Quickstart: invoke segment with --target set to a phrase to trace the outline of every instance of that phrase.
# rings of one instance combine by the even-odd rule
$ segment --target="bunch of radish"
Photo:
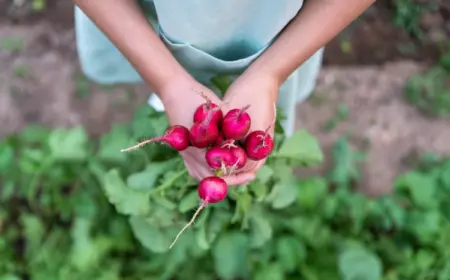
[[[200,149],[206,149],[205,160],[209,167],[217,174],[229,175],[243,168],[249,159],[256,161],[262,160],[269,156],[274,146],[273,139],[267,131],[257,130],[249,133],[251,125],[251,119],[249,115],[246,111],[249,107],[249,105],[239,109],[233,109],[229,111],[224,115],[220,107],[207,99],[206,102],[200,105],[195,111],[193,115],[193,126],[189,129],[180,125],[174,125],[168,128],[163,136],[156,137],[145,141],[121,151],[129,151],[140,147],[149,143],[158,142],[163,143],[178,151],[183,151],[189,147],[194,147]],[[202,179],[198,186],[198,194],[202,202],[192,219],[180,232],[175,239],[170,248],[174,245],[181,233],[193,223],[200,211],[210,203],[216,203],[225,199],[228,192],[228,186],[224,180],[218,176],[211,176]]]

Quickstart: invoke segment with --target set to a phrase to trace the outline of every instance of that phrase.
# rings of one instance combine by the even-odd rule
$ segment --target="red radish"
[[[198,192],[199,196],[203,201],[202,205],[205,204],[203,207],[208,203],[216,203],[221,201],[226,198],[228,191],[228,186],[222,178],[214,176],[210,176],[203,179],[199,184],[198,188]]]
[[[233,155],[230,150],[220,147],[213,147],[206,152],[205,157],[207,163],[211,168],[216,169],[217,169],[225,167],[231,167],[233,164]]]
[[[250,128],[251,124],[251,119],[249,115],[245,112],[250,106],[248,105],[241,109],[233,109],[228,112],[224,117],[222,123],[222,131],[226,139],[231,139],[238,140],[243,138],[248,132]]]
[[[251,132],[246,138],[245,141],[245,150],[248,157],[253,160],[261,160],[269,156],[272,151],[274,144],[272,137],[268,133],[259,130]]]
[[[238,146],[230,148],[230,153],[232,154],[232,158],[233,166],[235,166],[236,171],[237,170],[242,168],[246,164],[247,160],[247,155],[243,148],[242,148]]]
[[[207,101],[207,102],[199,106],[196,110],[194,114],[193,119],[194,123],[202,122],[203,121],[207,118],[209,113],[211,112],[212,114],[211,118],[211,122],[216,124],[220,124],[223,118],[223,114],[222,111],[219,106],[215,104],[210,101]]]
[[[247,160],[247,156],[245,150],[235,143],[236,141],[232,139],[225,140],[221,147],[227,149],[232,155],[232,160],[231,173],[233,173],[235,169],[236,170],[240,169],[246,164]]]
[[[220,147],[224,144],[225,140],[225,139],[222,133],[220,132],[219,131],[219,135],[216,140],[215,145],[215,146],[219,146]]]
[[[193,125],[190,130],[189,134],[189,138],[191,143],[194,147],[201,148],[205,148],[209,146],[214,144],[219,136],[219,131],[216,123],[208,122],[206,118],[205,121],[200,122]]]
[[[157,142],[161,142],[165,143],[174,149],[178,151],[182,151],[189,147],[190,144],[189,139],[189,131],[186,127],[179,125],[170,126],[166,131],[163,136],[155,137],[151,139],[141,142],[134,146],[120,150],[123,152],[139,148],[149,143]]]
[[[183,227],[183,228],[177,235],[175,239],[171,245],[170,245],[169,249],[173,247],[173,246],[181,235],[189,226],[193,224],[196,218],[203,208],[204,208],[210,203],[216,203],[221,201],[225,199],[227,195],[228,191],[228,186],[222,178],[214,176],[204,178],[199,184],[198,187],[198,194],[202,201],[202,203],[193,216],[190,222]]]

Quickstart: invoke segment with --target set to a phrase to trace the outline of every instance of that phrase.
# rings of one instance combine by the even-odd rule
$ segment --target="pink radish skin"
[[[245,111],[250,107],[247,106],[241,109],[233,109],[228,112],[224,117],[222,123],[222,131],[226,139],[230,139],[239,140],[245,137],[249,130],[251,125],[251,119],[249,115]]]
[[[214,176],[210,176],[205,178],[199,183],[198,190],[199,197],[203,200],[203,203],[216,203],[221,201],[225,199],[227,195],[228,191],[228,186],[222,178]]]
[[[248,157],[249,158],[256,161],[261,160],[269,156],[273,149],[274,143],[272,137],[267,133],[263,131],[253,131],[246,137],[244,147],[245,145],[245,150]]]
[[[208,117],[208,113],[212,112],[211,121],[211,122],[216,124],[219,125],[223,119],[223,115],[222,111],[219,107],[219,106],[209,101],[199,106],[196,110],[193,117],[193,122],[195,123],[202,122]]]
[[[219,132],[219,135],[216,140],[215,145],[216,146],[220,147],[225,143],[225,139],[221,132]]]
[[[120,150],[123,152],[136,149],[150,143],[161,142],[165,143],[172,148],[178,151],[182,151],[189,147],[190,143],[189,138],[189,131],[186,127],[179,125],[170,126],[166,131],[163,136],[155,137],[151,139],[143,141],[136,145],[129,148]]]
[[[236,170],[240,169],[245,166],[245,165],[247,161],[247,155],[244,149],[238,146],[230,148],[230,153],[232,154],[232,158],[233,166],[235,166]]]
[[[222,178],[214,176],[204,178],[199,184],[198,187],[198,194],[202,201],[202,202],[190,221],[178,234],[168,249],[171,249],[181,235],[187,228],[193,224],[196,218],[203,208],[204,208],[210,203],[216,203],[221,201],[225,199],[227,195],[228,191],[228,186]]]
[[[206,152],[205,157],[206,161],[208,165],[209,166],[214,169],[218,169],[224,167],[231,167],[233,164],[233,155],[231,151],[225,148],[217,147],[213,147]]]
[[[219,136],[219,132],[218,128],[216,124],[211,122],[207,123],[205,119],[205,121],[194,124],[191,128],[189,132],[189,137],[191,144],[195,147],[202,149],[214,144]]]

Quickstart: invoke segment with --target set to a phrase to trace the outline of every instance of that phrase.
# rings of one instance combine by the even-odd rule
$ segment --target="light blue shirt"
[[[221,60],[230,61],[246,58],[258,52],[269,44],[296,15],[302,6],[302,1],[294,0],[218,0],[210,1],[200,0],[184,1],[162,0],[152,0],[154,4],[160,28],[167,38],[176,43],[186,43],[207,53]]]
[[[140,3],[150,22],[157,31],[168,48],[181,65],[195,78],[202,83],[208,86],[211,78],[217,75],[229,75],[232,79],[242,73],[276,38],[285,27],[298,13],[302,9],[303,1],[298,0],[180,0],[141,0]],[[77,42],[77,48],[82,68],[86,76],[99,83],[129,83],[140,82],[141,78],[128,61],[84,13],[76,7],[75,15]],[[305,99],[313,90],[322,60],[322,48],[293,73],[280,89],[278,104],[283,108],[288,118],[285,123],[289,134],[292,130],[295,117],[295,105],[297,101]]]

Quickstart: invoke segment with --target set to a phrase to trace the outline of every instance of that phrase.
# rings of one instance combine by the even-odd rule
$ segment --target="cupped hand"
[[[206,102],[206,98],[218,105],[222,102],[211,90],[192,79],[182,79],[174,81],[163,89],[160,94],[162,101],[164,105],[169,122],[172,125],[182,125],[189,129],[190,129],[193,124],[193,115],[198,106]],[[214,175],[212,171],[207,164],[205,158],[206,150],[194,147],[190,147],[185,150],[180,152],[180,154],[183,158],[186,167],[190,176],[199,181],[208,176]]]
[[[245,111],[251,116],[251,126],[249,132],[256,130],[267,131],[273,138],[274,130],[274,122],[276,115],[276,103],[279,87],[277,82],[270,77],[256,74],[257,73],[247,74],[245,73],[235,80],[226,93],[223,100],[224,104],[223,109],[224,114],[232,109],[238,108],[242,108],[250,104],[250,107]],[[259,168],[265,164],[266,160],[254,161],[249,159],[246,164],[242,169],[235,171],[235,174],[224,177],[230,185],[238,185],[245,184],[254,179]]]

